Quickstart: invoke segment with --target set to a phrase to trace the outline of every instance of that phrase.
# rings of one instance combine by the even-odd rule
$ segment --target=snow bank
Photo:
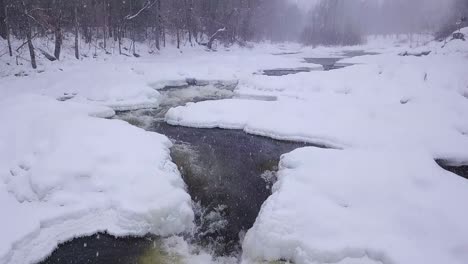
[[[128,66],[117,64],[103,64],[96,62],[83,62],[84,65],[74,66],[68,67],[60,71],[52,71],[19,78],[17,77],[7,77],[0,81],[5,93],[16,94],[21,92],[32,93],[49,96],[62,100],[68,100],[83,103],[110,107],[116,110],[128,110],[144,108],[152,108],[158,106],[159,93],[148,86],[144,80]]]
[[[456,31],[463,34],[465,38],[465,40],[455,39],[454,40],[451,34],[445,41],[441,42],[436,42],[433,44],[434,48],[437,52],[441,54],[460,53],[468,53],[468,27],[463,28],[459,30],[461,31]]]
[[[49,254],[58,244],[74,237],[106,230],[115,235],[142,235],[149,233],[164,236],[179,233],[191,228],[193,217],[189,196],[185,191],[184,184],[176,167],[171,161],[169,153],[170,141],[162,135],[147,132],[120,121],[96,118],[88,116],[109,116],[114,112],[107,108],[59,101],[36,95],[19,95],[0,100],[0,121],[2,125],[0,132],[0,206],[5,213],[2,217],[0,248],[0,263],[34,263]]]
[[[266,76],[255,76],[240,83],[238,93],[259,93],[278,97],[277,101],[269,102],[250,100],[230,100],[201,102],[171,109],[166,116],[166,121],[173,125],[243,129],[247,132],[279,139],[303,141],[341,148],[346,147],[372,148],[425,149],[436,158],[468,161],[468,124],[466,120],[468,113],[468,102],[465,98],[468,94],[468,76],[464,73],[468,65],[465,58],[454,56],[402,57],[395,55],[380,55],[360,59],[368,63],[330,72],[313,72],[273,78]]]
[[[267,260],[288,259],[297,264],[310,263],[334,263],[347,258],[361,258],[366,257],[377,262],[407,264],[419,263],[436,264],[443,263],[460,264],[468,262],[468,229],[465,221],[468,216],[468,212],[460,207],[460,201],[468,200],[468,182],[464,179],[443,170],[425,152],[419,152],[344,150],[327,150],[312,148],[303,148],[283,156],[280,163],[279,180],[275,185],[273,195],[265,202],[253,228],[248,231],[243,244],[243,252],[244,264],[256,260]]]
[[[464,221],[468,214],[457,205],[468,198],[467,180],[441,169],[433,159],[445,159],[457,164],[468,164],[468,61],[466,52],[447,48],[443,53],[433,42],[419,49],[433,51],[427,57],[397,56],[408,47],[397,47],[382,51],[381,55],[355,57],[341,61],[357,65],[334,71],[324,72],[317,71],[278,77],[254,75],[240,79],[236,93],[277,97],[277,101],[264,101],[233,99],[192,103],[171,109],[165,114],[168,124],[206,128],[242,129],[248,133],[279,139],[302,141],[343,149],[337,150],[301,149],[282,157],[280,176],[273,195],[265,203],[253,227],[248,233],[243,244],[243,263],[263,263],[260,261],[290,260],[297,264],[308,263],[345,263],[354,259],[359,263],[409,264],[418,263],[447,263],[460,264],[468,262],[468,229]],[[292,54],[287,57],[317,55],[328,50],[320,47],[317,51],[303,50],[303,55]],[[337,55],[344,49],[335,49],[331,56]]]

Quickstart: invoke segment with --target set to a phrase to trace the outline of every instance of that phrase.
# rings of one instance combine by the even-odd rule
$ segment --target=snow
[[[34,75],[21,78],[9,77],[5,78],[3,84],[7,92],[15,94],[19,92],[33,93],[50,96],[63,100],[68,100],[88,104],[111,107],[115,110],[129,110],[141,108],[150,108],[158,106],[159,93],[150,87],[128,66],[85,62],[86,65],[74,66],[64,69],[58,71],[41,73],[44,76]]]
[[[34,263],[48,255],[60,242],[101,231],[117,235],[141,235],[152,233],[167,238],[167,251],[172,250],[188,263],[236,263],[234,259],[218,260],[203,251],[197,252],[180,237],[170,237],[192,229],[194,213],[181,176],[169,156],[170,141],[164,136],[139,129],[121,121],[104,119],[114,116],[115,111],[158,107],[212,94],[231,99],[190,103],[169,110],[165,118],[172,125],[212,128],[242,129],[248,133],[284,140],[304,141],[335,148],[331,151],[312,148],[299,149],[282,157],[279,175],[273,194],[265,203],[253,228],[247,232],[243,245],[243,263],[279,260],[290,260],[297,264],[312,263],[467,263],[468,229],[463,221],[468,215],[458,204],[468,198],[467,181],[441,169],[433,160],[444,159],[457,164],[468,164],[468,44],[462,41],[428,42],[427,36],[417,36],[410,44],[403,36],[370,38],[367,44],[355,47],[302,47],[296,44],[259,43],[247,48],[232,47],[210,52],[198,47],[179,50],[168,47],[155,56],[147,45],[137,44],[138,58],[110,55],[95,50],[98,54],[74,62],[70,43],[65,42],[63,59],[54,63],[39,59],[39,70],[30,70],[5,56],[0,56],[0,123],[0,206],[6,212],[0,222],[0,263]],[[277,77],[258,75],[262,70],[280,68],[321,67],[304,62],[303,58],[324,57],[342,57],[346,52],[360,50],[382,53],[345,59],[339,62],[357,64],[346,68],[327,72],[317,71]],[[175,98],[163,98],[159,90],[167,86],[184,86],[191,77],[208,86],[190,87]],[[398,56],[405,51],[411,54],[421,51],[432,51],[427,57]],[[237,89],[218,90],[217,84],[227,82]],[[37,40],[38,47],[48,48]]]
[[[209,263],[218,264],[234,264],[238,263],[237,258],[233,257],[214,257],[207,251],[202,249],[197,246],[192,245],[188,243],[181,237],[175,236],[163,240],[163,248],[169,255],[176,256],[177,263],[194,264],[205,264]]]
[[[418,48],[399,47],[382,50],[382,54],[345,59],[340,62],[357,64],[343,69],[326,72],[316,71],[278,77],[256,75],[240,80],[236,93],[276,97],[277,101],[231,99],[191,103],[168,110],[166,117],[168,124],[204,128],[241,129],[248,133],[284,140],[303,141],[336,149],[330,150],[311,148],[300,149],[282,157],[279,181],[275,184],[273,195],[265,202],[253,228],[249,230],[243,243],[243,263],[255,263],[263,261],[288,260],[298,263],[339,263],[354,259],[368,263],[402,264],[421,263],[467,263],[468,228],[464,222],[468,214],[457,205],[468,197],[467,180],[441,169],[433,160],[444,159],[459,164],[468,164],[468,76],[467,43],[454,40],[442,48],[443,43],[433,42]],[[413,52],[429,50],[430,55],[419,57],[397,55],[406,50]],[[311,57],[327,50],[319,48],[310,52],[306,50],[298,56]]]
[[[192,228],[193,214],[190,197],[185,190],[185,186],[175,165],[171,162],[169,154],[170,141],[164,136],[144,131],[120,121],[97,118],[91,116],[109,116],[113,110],[104,107],[57,101],[48,97],[23,94],[9,97],[0,101],[0,119],[2,126],[0,133],[0,180],[0,205],[5,213],[2,218],[0,248],[0,263],[33,263],[45,257],[60,243],[74,237],[106,230],[114,235],[143,235],[149,233],[164,236],[180,233]]]
[[[299,263],[334,263],[347,258],[361,258],[366,257],[377,263],[465,263],[468,258],[468,229],[465,221],[467,214],[460,206],[460,202],[468,199],[468,181],[441,169],[427,153],[416,151],[327,150],[312,148],[303,148],[283,156],[280,163],[279,180],[274,186],[274,193],[264,204],[253,228],[249,230],[243,244],[243,256],[245,260],[268,260],[287,259]]]
[[[464,135],[468,129],[468,106],[466,98],[468,79],[466,72],[467,61],[464,57],[438,55],[419,58],[393,55],[376,55],[352,59],[367,63],[335,71],[304,73],[273,78],[266,76],[255,76],[240,83],[237,93],[272,95],[279,99],[271,102],[233,99],[192,103],[169,110],[165,119],[169,124],[207,128],[217,127],[233,129],[242,129],[249,133],[280,139],[302,141],[339,148],[349,147],[370,148],[426,149],[436,158],[468,160],[468,138]]]

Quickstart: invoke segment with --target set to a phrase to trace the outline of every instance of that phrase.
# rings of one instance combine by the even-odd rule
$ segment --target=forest
[[[454,28],[454,21],[468,11],[468,1],[459,0],[450,8],[438,5],[424,5],[425,0],[409,1],[400,0],[381,2],[377,1],[341,0],[323,0],[307,11],[289,1],[281,0],[115,0],[0,0],[0,36],[8,42],[10,57],[17,50],[27,46],[30,54],[32,67],[36,67],[34,40],[38,38],[45,38],[54,43],[54,51],[52,55],[40,50],[50,60],[60,59],[62,44],[65,38],[75,42],[75,58],[80,59],[80,43],[90,44],[107,52],[108,41],[118,42],[119,54],[138,56],[135,51],[135,44],[140,41],[148,41],[153,50],[159,50],[167,45],[168,40],[178,48],[188,45],[204,45],[211,50],[215,41],[227,45],[236,44],[243,45],[247,42],[268,40],[277,42],[294,41],[310,45],[353,45],[362,43],[364,36],[370,34],[408,34],[424,31],[451,33]],[[130,39],[132,44],[130,50],[122,50],[122,39]],[[25,40],[19,47],[11,47],[11,37]],[[398,14],[399,20],[393,19]]]

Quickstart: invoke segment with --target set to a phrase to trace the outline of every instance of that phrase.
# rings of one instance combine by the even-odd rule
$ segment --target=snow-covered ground
[[[301,149],[282,157],[280,175],[272,196],[266,201],[254,227],[247,233],[243,248],[244,263],[267,260],[290,260],[296,263],[333,262],[352,263],[356,259],[387,264],[442,263],[468,263],[468,227],[464,221],[468,216],[460,202],[468,199],[468,184],[466,180],[443,170],[435,164],[434,159],[445,159],[459,164],[468,162],[468,42],[435,43],[421,37],[412,44],[393,38],[375,38],[363,47],[312,48],[291,44],[280,45],[258,44],[251,48],[232,48],[208,52],[199,47],[178,50],[169,48],[156,55],[143,54],[141,58],[106,55],[74,61],[67,54],[61,62],[40,61],[39,70],[29,70],[26,65],[14,65],[14,60],[2,56],[0,70],[0,207],[5,213],[0,221],[0,263],[33,263],[47,256],[59,243],[78,236],[105,230],[117,235],[154,233],[163,236],[175,235],[191,229],[193,224],[193,210],[183,182],[169,155],[170,142],[166,137],[139,129],[121,121],[104,119],[118,110],[157,107],[163,99],[157,90],[169,84],[185,83],[185,79],[239,81],[235,94],[268,96],[276,101],[234,99],[193,103],[169,110],[165,120],[174,125],[230,128],[279,139],[304,141],[331,146],[335,150]],[[303,57],[339,57],[349,50],[364,50],[382,54],[356,57],[343,60],[357,65],[330,72],[316,71],[278,77],[270,77],[257,74],[266,69],[308,67],[321,67],[303,62]],[[399,56],[403,51],[428,51],[432,54],[423,57]],[[187,245],[179,241],[182,254],[187,254]],[[200,263],[211,257],[202,255]]]

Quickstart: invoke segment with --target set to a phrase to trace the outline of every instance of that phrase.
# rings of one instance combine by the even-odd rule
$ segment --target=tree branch
[[[124,17],[124,20],[131,20],[137,17],[144,11],[147,9],[148,9],[155,5],[157,1],[156,0],[152,2],[148,1],[145,4],[138,12],[133,15],[128,15]]]

